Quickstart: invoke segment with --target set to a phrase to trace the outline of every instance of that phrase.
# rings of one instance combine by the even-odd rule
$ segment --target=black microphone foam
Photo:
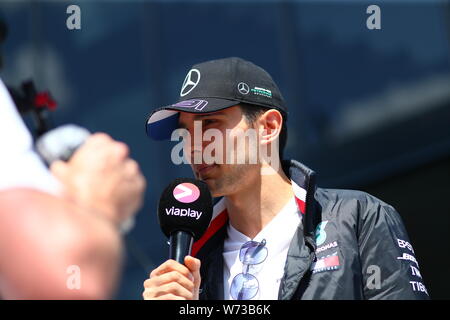
[[[191,234],[194,240],[199,240],[208,227],[212,218],[213,206],[212,197],[206,183],[200,180],[189,178],[177,178],[165,188],[161,196],[158,207],[158,216],[161,229],[168,238],[176,232],[182,231]]]

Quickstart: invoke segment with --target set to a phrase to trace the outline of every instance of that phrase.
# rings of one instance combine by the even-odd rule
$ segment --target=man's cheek
[[[257,135],[249,129],[247,130],[240,129],[236,130],[229,135],[227,137],[225,145],[226,163],[231,164],[256,164],[258,160],[258,150]]]

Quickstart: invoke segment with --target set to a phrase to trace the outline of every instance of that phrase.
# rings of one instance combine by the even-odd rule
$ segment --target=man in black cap
[[[144,299],[284,299],[428,299],[428,294],[421,277],[417,260],[400,217],[393,207],[364,192],[318,188],[315,183],[315,172],[295,160],[278,162],[273,159],[281,160],[286,138],[287,109],[280,91],[268,73],[252,63],[237,57],[205,62],[193,66],[184,80],[177,103],[153,111],[147,122],[147,134],[154,139],[175,138],[176,127],[184,130],[184,155],[189,161],[196,177],[207,183],[213,196],[221,199],[215,204],[213,218],[207,232],[193,245],[192,256],[186,257],[184,265],[169,259],[150,273],[150,277],[144,283]],[[256,134],[246,136],[249,142],[234,151],[234,141],[250,131]],[[257,148],[257,162],[251,162],[255,152],[255,144]],[[270,157],[259,151],[271,149]],[[242,156],[243,162],[236,161],[235,155]]]

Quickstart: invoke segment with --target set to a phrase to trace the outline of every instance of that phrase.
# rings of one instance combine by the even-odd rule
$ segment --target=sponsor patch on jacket
[[[311,269],[313,274],[316,273],[326,271],[336,270],[340,267],[339,257],[336,251],[334,254],[326,256],[317,260],[317,261],[312,264]]]
[[[337,241],[332,241],[334,242],[331,242],[317,248],[315,252],[316,252],[316,254],[320,253],[329,249],[336,248],[338,246]]]
[[[328,220],[325,220],[318,224],[315,231],[315,237],[316,245],[319,246],[323,244],[326,240],[327,234],[325,231],[325,228],[328,222]]]

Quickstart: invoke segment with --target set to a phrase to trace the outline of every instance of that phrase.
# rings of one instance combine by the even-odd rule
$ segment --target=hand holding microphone
[[[37,150],[49,165],[52,172],[62,183],[64,188],[64,195],[79,205],[97,213],[119,227],[125,221],[129,221],[142,204],[145,185],[145,180],[141,173],[137,162],[129,158],[129,151],[126,144],[114,140],[106,134],[100,133],[89,135],[88,131],[75,126],[64,126],[46,133],[37,143]]]
[[[213,208],[211,194],[206,184],[202,181],[188,178],[181,178],[174,181],[165,189],[161,197],[158,208],[158,216],[161,229],[170,240],[169,259],[151,272],[150,277],[144,283],[143,299],[157,299],[166,300],[183,299],[194,300],[199,298],[200,274],[200,260],[190,256],[193,241],[200,239],[210,224]]]

